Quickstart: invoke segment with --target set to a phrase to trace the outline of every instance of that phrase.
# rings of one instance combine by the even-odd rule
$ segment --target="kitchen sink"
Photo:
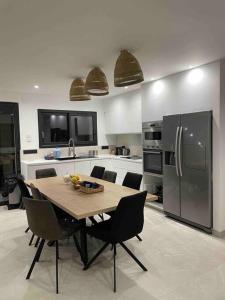
[[[74,156],[76,157],[70,156],[66,156],[57,158],[55,159],[61,161],[64,160],[68,160],[81,159],[94,158],[97,156],[90,156],[86,155],[88,156]]]

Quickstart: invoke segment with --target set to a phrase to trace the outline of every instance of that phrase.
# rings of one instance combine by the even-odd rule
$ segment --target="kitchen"
[[[32,292],[30,298],[37,292],[39,298],[54,294],[54,284],[51,280],[47,273],[52,266],[36,267],[31,280],[24,283],[24,278],[36,247],[28,247],[32,232],[23,233],[27,225],[26,210],[21,209],[21,195],[16,186],[15,174],[21,174],[27,184],[36,183],[36,170],[53,169],[60,178],[63,189],[67,188],[66,179],[73,174],[89,178],[95,166],[117,174],[115,181],[117,188],[123,188],[123,183],[127,173],[136,173],[142,176],[140,191],[147,191],[149,195],[158,196],[146,202],[144,211],[145,219],[144,228],[140,235],[141,245],[136,237],[130,243],[149,270],[143,277],[122,254],[121,246],[117,248],[123,262],[118,260],[118,296],[128,300],[140,293],[140,299],[166,299],[173,296],[179,299],[222,299],[223,290],[222,285],[223,270],[225,225],[224,181],[225,177],[224,159],[225,139],[225,91],[223,82],[225,78],[225,61],[222,54],[198,59],[193,55],[176,58],[169,52],[171,59],[156,60],[158,67],[151,59],[150,42],[145,39],[145,43],[139,44],[140,48],[128,50],[140,64],[144,77],[143,81],[132,85],[116,86],[115,70],[117,59],[121,56],[121,51],[111,51],[103,46],[105,53],[96,51],[92,55],[86,50],[85,55],[78,51],[76,59],[81,59],[79,64],[72,62],[72,51],[68,56],[61,75],[57,69],[51,78],[54,69],[52,61],[56,62],[59,54],[50,55],[47,50],[40,53],[40,57],[49,67],[40,69],[36,66],[37,73],[31,79],[25,75],[26,71],[21,68],[22,76],[16,75],[17,81],[11,89],[4,80],[0,89],[0,149],[1,153],[0,168],[0,219],[4,223],[2,231],[2,245],[7,248],[3,252],[1,263],[16,282],[7,252],[14,251],[15,262],[21,287],[20,298],[31,288]],[[96,273],[85,272],[87,280],[79,269],[78,252],[71,254],[71,241],[62,243],[62,256],[67,255],[69,262],[63,262],[63,273],[85,285],[84,299],[88,299],[89,281],[92,289],[97,286],[99,290],[94,297],[102,298],[111,289],[111,280],[99,278],[94,280],[90,275],[100,273],[106,256],[110,265],[111,256],[106,252],[101,260],[92,268]],[[74,82],[80,75],[87,83],[89,74],[99,65],[105,74],[109,89],[104,94],[96,96],[94,90],[84,99],[77,101],[71,92]],[[69,279],[67,283],[60,278],[60,292],[69,298],[79,292]],[[107,210],[94,216],[97,221],[108,220]],[[202,288],[196,286],[191,296],[184,286],[194,285],[199,281]],[[12,292],[2,285],[6,298],[13,299]],[[221,287],[215,287],[212,278],[214,273]],[[46,258],[52,255],[52,250],[49,246],[46,251]],[[103,271],[105,278],[109,275],[109,268]],[[67,10],[71,24],[75,21]],[[73,270],[64,270],[73,264]],[[43,274],[46,283],[40,282]],[[85,64],[87,59],[92,60],[89,65]],[[126,267],[123,273],[120,263]],[[203,297],[202,290],[209,292]],[[12,227],[12,233],[5,237]],[[163,57],[167,57],[165,47]],[[57,68],[63,65],[62,59]],[[146,37],[149,31],[145,27]],[[44,259],[39,265],[45,265]],[[181,296],[183,289],[186,296]],[[94,243],[91,238],[88,244]],[[208,273],[211,279],[206,278]]]

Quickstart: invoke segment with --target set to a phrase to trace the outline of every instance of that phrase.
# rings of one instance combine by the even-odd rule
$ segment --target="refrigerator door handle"
[[[182,175],[182,170],[181,155],[181,147],[182,133],[183,129],[181,125],[179,135],[178,150],[178,154],[179,152],[178,157],[179,167],[180,175],[182,178],[183,173]]]
[[[175,146],[175,162],[176,172],[177,176],[179,176],[178,161],[178,140],[180,127],[178,125],[176,131]]]

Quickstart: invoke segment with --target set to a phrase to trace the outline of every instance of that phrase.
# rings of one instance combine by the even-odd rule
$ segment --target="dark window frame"
[[[91,116],[93,119],[93,133],[94,137],[93,142],[85,142],[75,143],[75,146],[81,147],[84,146],[94,146],[98,145],[97,128],[97,112],[89,111],[81,111],[61,110],[41,109],[37,109],[38,115],[38,122],[39,142],[39,148],[49,148],[62,147],[66,147],[68,146],[68,142],[64,143],[44,143],[42,140],[42,136],[41,132],[43,127],[42,116],[43,113],[60,114],[66,114],[67,116],[68,135],[70,138],[70,116],[77,116],[75,115],[82,116]]]

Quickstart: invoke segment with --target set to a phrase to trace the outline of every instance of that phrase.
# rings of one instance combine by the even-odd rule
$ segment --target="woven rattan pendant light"
[[[131,85],[139,83],[143,81],[144,81],[143,73],[139,63],[135,57],[129,52],[126,50],[121,50],[121,52],[116,62],[115,68],[114,71],[114,85],[117,87],[122,87]]]
[[[89,100],[91,99],[90,95],[86,91],[84,82],[81,78],[77,78],[72,82],[70,90],[70,101],[84,101]]]
[[[109,89],[107,80],[105,75],[102,70],[98,67],[94,67],[89,73],[86,80],[85,87],[87,91],[90,95],[99,96],[103,96],[109,94]]]

